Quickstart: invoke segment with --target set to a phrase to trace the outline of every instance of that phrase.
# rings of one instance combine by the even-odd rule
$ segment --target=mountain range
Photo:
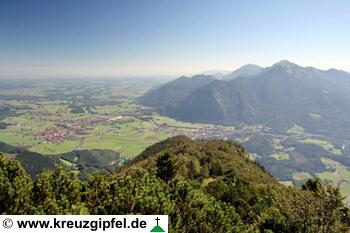
[[[138,100],[141,104],[156,108],[160,113],[183,121],[229,125],[254,124],[262,124],[278,131],[284,131],[294,125],[299,125],[306,129],[314,132],[325,131],[329,134],[336,134],[341,131],[346,135],[350,135],[346,128],[350,128],[350,74],[344,71],[334,69],[322,70],[312,67],[303,67],[285,60],[265,68],[254,65],[247,65],[242,67],[219,80],[209,75],[198,75],[191,77],[182,77],[149,91]]]

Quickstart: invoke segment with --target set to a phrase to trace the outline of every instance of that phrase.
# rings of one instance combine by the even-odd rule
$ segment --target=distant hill
[[[104,170],[113,172],[117,170],[124,161],[121,157],[119,153],[113,151],[96,149],[90,150],[77,150],[59,155],[44,155],[39,153],[28,151],[20,147],[12,146],[6,143],[0,142],[0,153],[11,155],[11,157],[16,158],[22,165],[28,174],[33,178],[37,178],[40,173],[47,169],[52,169],[57,166],[61,166],[78,171],[81,178],[85,178],[94,171]]]
[[[215,80],[214,76],[206,75],[197,75],[190,78],[188,77],[181,77],[177,79],[163,85],[156,89],[152,89],[140,98],[139,97],[139,102],[145,105],[155,107],[162,111],[166,112],[181,104],[183,100],[190,96],[194,91],[206,85]]]
[[[263,68],[257,65],[252,64],[248,64],[241,67],[229,74],[223,77],[224,80],[232,80],[239,77],[245,77],[255,75],[262,71],[263,69]]]
[[[48,169],[53,169],[55,166],[60,164],[60,160],[55,156],[48,156],[33,152],[27,151],[23,148],[10,145],[3,142],[0,142],[0,154],[2,153],[7,154],[12,156],[10,157],[16,158],[22,165],[26,171],[32,178],[36,178],[43,170]]]
[[[202,72],[203,75],[208,75],[212,76],[217,79],[221,79],[225,78],[229,73],[230,75],[230,71],[224,70],[210,70]]]
[[[76,167],[79,171],[80,177],[85,178],[90,174],[95,171],[101,170],[105,170],[113,172],[117,170],[122,163],[123,159],[122,159],[120,154],[114,151],[97,149],[93,149],[91,150],[76,150],[60,155],[61,159],[68,162],[72,164],[71,166]]]
[[[333,69],[325,71],[310,67],[302,67],[287,61],[282,61],[264,69],[254,76],[237,78],[228,81],[222,80],[208,80],[206,85],[202,81],[200,86],[195,87],[195,83],[192,83],[191,88],[185,88],[186,82],[181,88],[187,90],[186,94],[175,101],[170,99],[171,104],[149,102],[146,97],[151,95],[153,99],[169,99],[170,97],[167,93],[175,93],[183,91],[174,86],[169,89],[167,84],[155,90],[141,98],[143,103],[163,110],[162,113],[180,120],[193,122],[235,125],[240,124],[263,124],[278,130],[284,130],[296,124],[313,131],[324,130],[336,131],[341,128],[350,127],[350,85],[350,74],[343,71]]]

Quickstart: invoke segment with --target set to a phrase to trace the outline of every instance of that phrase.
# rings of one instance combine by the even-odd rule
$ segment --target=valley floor
[[[2,88],[0,98],[1,122],[0,135],[0,141],[16,146],[21,146],[30,151],[46,154],[60,154],[75,150],[92,149],[108,149],[119,153],[125,158],[134,157],[147,147],[170,136],[185,135],[195,139],[217,139],[234,140],[243,144],[249,153],[273,175],[279,179],[282,183],[299,185],[306,179],[314,175],[339,185],[343,194],[350,197],[350,173],[349,168],[350,142],[325,136],[307,133],[303,128],[297,125],[293,126],[284,133],[276,133],[269,128],[261,125],[241,126],[233,127],[182,122],[157,114],[153,109],[137,104],[136,99],[155,83],[146,84],[141,82],[119,81],[92,82],[81,85],[73,82],[59,81],[50,84],[39,82],[33,84],[23,83],[15,88]]]

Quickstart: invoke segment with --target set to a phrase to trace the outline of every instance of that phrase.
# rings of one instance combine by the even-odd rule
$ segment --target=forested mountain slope
[[[191,93],[185,95],[168,105],[158,102],[149,101],[146,97],[151,95],[154,99],[172,99],[170,93],[182,92],[183,88],[172,87],[170,92],[164,88],[167,84],[152,91],[141,98],[141,103],[160,109],[162,113],[180,120],[193,122],[235,125],[244,124],[262,124],[280,131],[284,131],[296,124],[308,130],[315,132],[326,131],[331,134],[350,126],[349,118],[350,114],[350,74],[343,71],[333,69],[327,70],[321,70],[310,67],[302,67],[287,61],[282,61],[264,69],[254,75],[239,77],[229,81],[221,80],[213,80],[205,85],[190,88]]]
[[[123,167],[119,173],[95,173],[83,181],[77,178],[76,174],[59,168],[43,172],[37,180],[31,180],[18,161],[0,155],[0,213],[5,214],[158,214],[168,214],[170,219],[169,232],[202,232],[206,233],[219,232],[309,232],[319,233],[344,232],[349,231],[349,209],[345,207],[338,189],[330,185],[320,183],[319,179],[307,181],[302,189],[282,186],[260,167],[249,159],[240,145],[230,141],[194,141],[184,137],[174,137],[149,147],[136,159]]]
[[[155,107],[159,110],[164,112],[168,111],[179,104],[196,90],[206,85],[216,79],[212,76],[208,75],[197,75],[190,78],[184,76],[163,85],[156,89],[152,89],[140,98],[139,97],[139,102],[145,105]]]

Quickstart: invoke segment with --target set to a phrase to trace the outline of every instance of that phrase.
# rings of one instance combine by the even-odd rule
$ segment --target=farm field
[[[7,125],[6,129],[0,129],[0,141],[16,146],[21,146],[30,151],[46,154],[60,154],[75,150],[92,149],[106,149],[118,152],[125,157],[132,157],[138,154],[148,146],[175,134],[184,134],[188,131],[215,128],[215,126],[182,122],[156,114],[153,110],[137,104],[135,99],[147,90],[148,86],[141,82],[125,82],[119,81],[92,82],[82,86],[74,82],[58,82],[53,84],[45,85],[41,82],[33,84],[22,84],[32,86],[1,91],[0,106],[9,106],[19,115],[6,117],[0,121]],[[232,126],[226,129],[231,130]]]
[[[350,197],[350,170],[349,154],[350,142],[321,135],[310,134],[297,124],[283,132],[273,132],[268,128],[262,125],[244,125],[226,126],[183,122],[158,114],[156,110],[139,104],[137,98],[154,86],[158,85],[162,82],[158,80],[91,80],[83,82],[64,80],[53,80],[49,81],[33,80],[4,81],[0,85],[0,141],[14,146],[19,146],[33,152],[37,152],[46,155],[59,155],[73,151],[98,149],[109,150],[119,153],[125,159],[131,158],[142,152],[146,147],[169,137],[177,135],[185,135],[194,139],[207,139],[232,140],[242,143],[253,159],[257,160],[263,166],[282,183],[300,185],[307,178],[317,175],[323,180],[339,185],[343,194]]]

